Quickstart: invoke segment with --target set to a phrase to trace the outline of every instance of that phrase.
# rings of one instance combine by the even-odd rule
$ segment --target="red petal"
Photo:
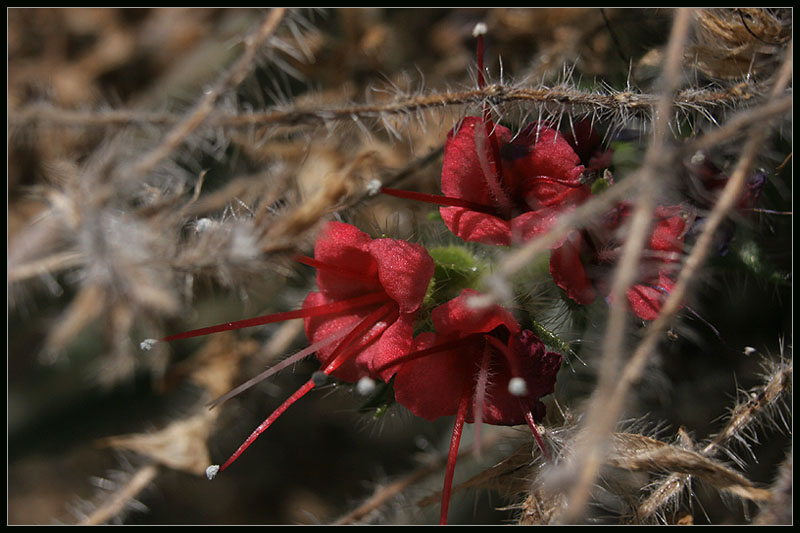
[[[400,313],[411,313],[418,310],[423,301],[435,268],[434,262],[424,247],[420,245],[393,239],[378,239],[369,243],[369,251],[377,265],[379,281],[388,295],[399,304]]]
[[[463,289],[459,296],[435,308],[431,314],[432,320],[437,333],[440,337],[464,337],[473,333],[487,333],[503,324],[512,334],[519,331],[519,325],[514,317],[505,309],[496,305],[483,308],[474,308],[467,304],[471,297],[482,294],[472,289]]]
[[[627,297],[633,311],[637,316],[645,320],[655,320],[659,315],[664,302],[674,287],[674,283],[663,271],[659,276],[659,281],[657,285],[636,285],[630,288],[627,292]]]
[[[375,344],[367,348],[361,358],[368,363],[371,375],[387,382],[399,367],[390,367],[378,373],[374,370],[387,363],[413,351],[412,346],[414,342],[413,336],[415,317],[410,314],[401,314],[398,318],[381,336]]]
[[[323,230],[315,244],[314,258],[319,261],[331,266],[331,269],[317,269],[317,285],[320,290],[330,297],[337,299],[349,298],[367,292],[372,292],[380,290],[377,274],[377,265],[369,251],[369,245],[372,240],[370,236],[349,224],[337,222],[329,222]],[[337,268],[361,274],[363,278],[363,284],[350,278],[335,274]]]
[[[484,123],[481,117],[468,116],[463,118],[459,124],[448,133],[447,139],[444,150],[441,189],[445,196],[456,197],[487,205],[495,205],[492,201],[476,148],[475,139],[475,128],[479,126],[483,127]],[[499,146],[509,141],[512,133],[507,128],[490,122],[488,127],[493,127]],[[492,159],[489,143],[486,143],[484,158]]]
[[[316,343],[335,333],[352,328],[378,306],[372,306],[357,311],[325,316],[309,317],[304,320],[305,332],[310,343]],[[355,382],[368,374],[366,362],[360,353],[358,356],[346,362],[332,373],[333,376],[347,382]],[[304,308],[330,303],[334,300],[319,292],[310,292],[303,303]],[[317,351],[316,356],[324,368],[333,360],[329,359],[340,342],[337,341]]]
[[[509,186],[514,179],[522,180],[532,176],[544,176],[579,185],[581,175],[584,171],[584,167],[580,163],[580,159],[568,142],[557,132],[541,123],[532,123],[522,130],[515,138],[511,144],[511,149],[504,152],[516,154],[525,153],[523,157],[503,158],[504,175]],[[525,183],[515,183],[519,189],[524,190]]]
[[[402,364],[397,371],[394,383],[395,399],[416,415],[432,421],[442,416],[454,415],[466,383],[473,379],[474,357],[480,357],[480,347],[441,352]],[[413,350],[419,350],[428,348],[441,341],[432,333],[424,333],[415,338]]]
[[[680,254],[683,248],[683,242],[686,225],[686,220],[682,215],[682,208],[679,206],[658,206],[655,211],[654,216],[656,220],[649,245],[649,249]],[[668,254],[664,256],[666,261],[676,261],[680,259],[680,256],[670,259]]]
[[[550,261],[550,272],[556,284],[566,291],[567,296],[579,304],[587,305],[593,302],[596,296],[594,288],[586,275],[580,255],[583,244],[582,235],[577,231],[571,231],[563,245],[552,251]]]
[[[443,220],[451,232],[467,242],[479,242],[485,244],[506,246],[511,244],[511,222],[491,215],[456,207],[441,207],[440,212]]]

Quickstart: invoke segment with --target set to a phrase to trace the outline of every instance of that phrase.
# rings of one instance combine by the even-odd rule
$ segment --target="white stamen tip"
[[[528,394],[528,390],[527,385],[524,379],[520,377],[513,377],[509,382],[508,386],[508,390],[511,395],[519,397],[524,396]]]
[[[147,351],[151,350],[154,345],[158,342],[156,339],[144,339],[140,344],[140,349]]]
[[[376,384],[374,380],[366,376],[357,381],[356,388],[357,393],[363,396],[369,395],[375,390]]]
[[[195,230],[199,233],[207,230],[216,224],[212,219],[204,217],[199,219],[195,223]]]
[[[488,32],[488,28],[486,24],[482,22],[478,22],[474,27],[472,32],[472,36],[475,37],[486,34]]]
[[[750,346],[746,346],[743,351],[744,355],[749,356],[753,355],[757,352],[756,348]]]
[[[212,465],[208,466],[205,472],[207,477],[209,480],[213,480],[216,476],[220,470],[220,466],[218,465]]]
[[[379,193],[382,186],[382,182],[377,179],[372,179],[367,183],[366,188],[367,193],[371,196],[375,196]]]

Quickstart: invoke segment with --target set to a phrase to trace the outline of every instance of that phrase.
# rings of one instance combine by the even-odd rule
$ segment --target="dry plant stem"
[[[133,499],[145,488],[153,481],[159,472],[159,468],[157,464],[153,463],[145,466],[140,469],[133,475],[125,486],[113,493],[110,499],[99,507],[90,515],[80,522],[80,525],[99,525],[104,524],[122,512],[127,504]]]
[[[573,523],[579,519],[590,496],[591,488],[605,458],[604,442],[608,437],[618,416],[618,410],[608,409],[606,400],[618,377],[626,330],[627,315],[626,292],[635,279],[642,250],[646,240],[654,207],[657,170],[661,167],[661,159],[667,148],[668,128],[672,105],[672,94],[679,76],[684,45],[689,28],[691,11],[685,8],[677,11],[669,42],[664,70],[661,77],[662,97],[656,109],[652,141],[647,151],[641,172],[643,176],[635,211],[633,216],[620,263],[616,269],[610,296],[610,314],[605,332],[598,385],[590,401],[585,424],[576,438],[576,447],[567,468],[578,474],[578,480],[569,492],[567,507],[557,519],[557,523]]]
[[[644,337],[626,366],[609,403],[612,406],[618,406],[628,387],[638,379],[647,359],[670,322],[681,306],[686,295],[689,284],[707,256],[713,245],[714,234],[726,218],[728,212],[735,206],[744,187],[750,170],[762,146],[763,139],[767,130],[768,121],[756,125],[750,134],[735,168],[719,199],[706,220],[706,224],[691,253],[686,260],[673,289],[663,306],[659,317],[648,326]],[[773,97],[783,92],[790,81],[792,68],[791,48],[789,46],[786,59],[772,93]]]
[[[83,255],[79,252],[69,251],[58,253],[33,261],[19,265],[9,265],[7,276],[8,282],[17,282],[47,273],[77,266],[83,261]]]
[[[246,77],[252,70],[256,63],[255,59],[259,49],[264,45],[275,32],[286,15],[286,8],[273,8],[256,32],[245,39],[245,51],[232,68],[227,72],[223,76],[210,91],[206,92],[190,114],[174,127],[167,135],[165,139],[149,152],[145,154],[139,163],[135,166],[135,171],[140,174],[146,174],[171,155],[186,139],[193,132],[206,121],[213,110],[216,103],[222,95],[228,94],[244,81]]]
[[[757,124],[751,132],[736,166],[718,201],[707,219],[706,224],[693,249],[680,273],[672,292],[667,299],[658,318],[647,328],[646,333],[624,370],[610,396],[606,398],[604,408],[614,413],[619,411],[629,387],[639,378],[649,356],[655,347],[663,332],[679,309],[684,299],[690,282],[702,264],[712,247],[715,232],[724,221],[728,212],[734,207],[745,185],[748,174],[761,147],[767,128],[768,122]],[[776,97],[784,91],[791,77],[791,47],[789,47],[786,58],[772,92],[772,97]]]
[[[734,408],[729,420],[724,429],[699,451],[699,455],[706,457],[712,457],[724,447],[726,443],[742,433],[745,428],[751,425],[781,399],[787,392],[788,385],[791,381],[792,371],[792,364],[790,360],[786,366],[782,365],[778,371],[772,374],[767,382],[761,389],[756,398]],[[690,475],[673,473],[661,482],[653,489],[648,497],[638,508],[637,517],[640,521],[646,521],[662,509],[681,492],[691,479]]]
[[[429,109],[478,104],[488,101],[494,105],[518,102],[557,105],[561,107],[586,107],[602,112],[650,112],[657,106],[658,96],[630,91],[605,94],[566,87],[549,87],[527,88],[493,84],[481,89],[455,92],[438,93],[401,99],[387,104],[361,104],[345,107],[277,110],[235,115],[221,113],[209,116],[210,108],[203,118],[208,125],[225,129],[238,129],[274,125],[318,125],[333,121],[349,121],[355,118],[373,118],[390,115],[404,114]],[[167,113],[146,113],[131,111],[86,112],[48,108],[28,108],[9,114],[9,125],[17,127],[33,123],[54,126],[83,127],[138,126],[171,126],[181,121],[181,117]],[[677,93],[673,102],[675,106],[686,109],[722,107],[753,100],[757,96],[755,92],[743,91],[737,86],[726,90],[689,90]]]
[[[784,113],[792,108],[793,97],[789,95],[771,100],[755,108],[739,113],[724,124],[691,142],[686,146],[685,150],[690,155],[700,150],[709,148],[741,133],[744,129],[757,122],[763,121],[771,117]]]
[[[420,468],[398,480],[384,487],[377,489],[373,495],[357,508],[337,520],[333,525],[341,525],[352,524],[362,519],[370,513],[378,509],[394,497],[413,485],[442,470],[446,463],[446,456],[439,456],[433,462]],[[484,439],[483,445],[489,448],[500,442],[504,434],[500,432],[491,432]],[[425,498],[416,504],[422,507],[438,502],[441,494],[437,493]],[[457,460],[462,461],[472,454],[474,458],[474,452],[470,449],[460,452]],[[462,486],[455,486],[453,491],[457,492]]]

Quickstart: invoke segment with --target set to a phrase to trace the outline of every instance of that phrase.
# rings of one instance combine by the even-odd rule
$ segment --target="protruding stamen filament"
[[[498,339],[489,334],[484,334],[484,338],[490,343],[498,349],[505,358],[510,368],[513,377],[521,377],[521,371],[518,358],[520,357],[515,351]]]
[[[527,423],[533,435],[535,441],[545,457],[548,461],[552,460],[546,448],[543,440],[538,430],[532,413],[521,398],[520,400],[520,405],[523,411]]]
[[[244,442],[229,458],[219,469],[219,472],[223,471],[235,461],[259,436],[275,422],[291,405],[301,398],[308,392],[316,386],[314,380],[309,380],[299,389],[294,393],[259,425]]]
[[[261,316],[197,329],[168,336],[159,340],[165,342],[207,335],[214,333],[279,322],[293,319],[320,316],[339,313],[385,301],[388,296],[382,291],[319,306]]]
[[[397,304],[393,301],[389,301],[382,306],[371,313],[355,326],[329,357],[331,361],[324,370],[324,374],[330,374],[338,368],[353,355],[362,349],[370,342],[383,333],[387,326],[396,319],[397,313]],[[369,336],[360,340],[353,349],[347,350],[348,346],[371,328],[378,322],[390,314],[394,317],[376,332],[372,332]]]
[[[492,123],[488,118],[488,107],[484,112],[484,120],[475,127],[474,136],[477,157],[490,195],[496,203],[498,209],[502,214],[503,218],[509,219],[511,215],[513,204],[505,191],[500,162],[500,153]]]
[[[352,329],[344,329],[334,333],[322,340],[307,347],[293,355],[288,357],[266,370],[231,390],[213,401],[209,404],[209,408],[213,408],[248,389],[285,368],[301,360],[317,351],[349,334]]]
[[[488,382],[489,367],[491,359],[491,348],[488,343],[484,343],[483,355],[478,373],[478,377],[476,382],[474,403],[473,408],[474,432],[474,450],[476,457],[481,458],[481,432],[483,417],[483,410],[486,400],[486,394]]]
[[[395,189],[387,188],[383,187],[380,192],[391,196],[425,202],[448,207],[461,207],[474,211],[496,216],[500,216],[498,210],[494,207],[454,197],[443,196]]]
[[[460,399],[450,443],[443,487],[440,517],[440,525],[446,525],[452,488],[454,474],[458,452],[467,410],[469,406],[471,394],[471,387],[467,387],[462,395]]]
[[[482,90],[485,86],[484,67],[484,63],[483,59],[484,55],[484,36],[488,30],[486,24],[482,22],[476,24],[473,30],[473,37],[475,37],[477,41],[476,46],[476,56],[478,71],[478,88]]]

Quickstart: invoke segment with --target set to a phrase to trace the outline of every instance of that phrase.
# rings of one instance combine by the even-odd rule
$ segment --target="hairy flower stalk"
[[[207,473],[210,478],[229,467],[247,448],[291,406],[330,375],[347,382],[356,382],[365,377],[388,380],[394,371],[373,371],[372,360],[379,354],[392,355],[406,353],[411,347],[414,322],[421,306],[434,271],[434,262],[422,246],[393,239],[373,239],[350,224],[330,222],[316,242],[314,258],[300,256],[297,260],[316,269],[318,292],[311,292],[306,298],[301,309],[216,325],[172,335],[159,339],[164,342],[303,317],[306,334],[312,345],[275,367],[282,368],[314,352],[321,365],[321,371],[317,373],[287,399],[261,423],[221,467],[211,466]],[[214,405],[245,389],[238,387],[213,403]],[[278,370],[271,370],[258,377],[262,379]],[[256,383],[251,379],[246,386]]]

